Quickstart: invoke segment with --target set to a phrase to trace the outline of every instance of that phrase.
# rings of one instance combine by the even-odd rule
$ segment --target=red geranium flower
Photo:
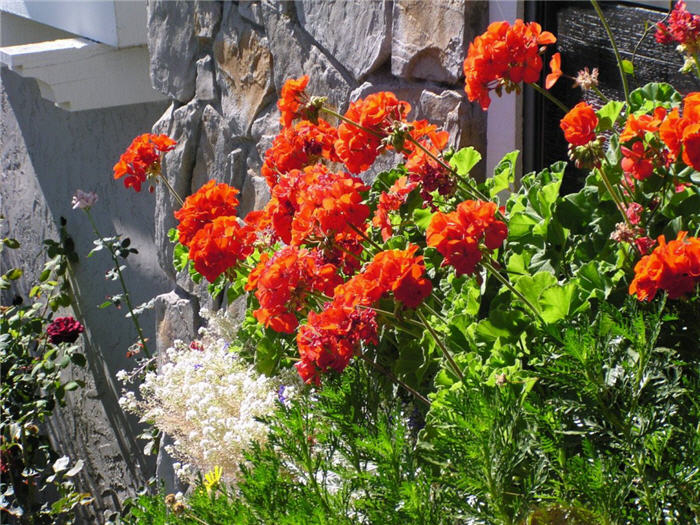
[[[328,264],[318,264],[318,258],[308,250],[287,246],[276,252],[272,257],[264,256],[249,277],[245,290],[250,291],[254,290],[261,307],[252,313],[260,323],[276,331],[284,333],[293,333],[298,325],[296,313],[306,308],[306,298],[309,291],[318,291],[328,295],[332,294],[335,287],[342,282],[335,266]]]
[[[339,159],[335,152],[334,143],[337,138],[337,130],[322,119],[318,119],[318,125],[306,120],[299,122],[293,127],[285,127],[274,140],[272,146],[266,151],[264,163],[260,172],[265,178],[269,187],[273,188],[277,183],[280,175],[295,169],[301,169],[309,165],[316,163],[319,159],[324,158],[337,163]]]
[[[552,33],[541,30],[541,26],[535,22],[525,23],[519,18],[512,26],[506,21],[494,22],[488,27],[486,32],[474,39],[470,46],[463,67],[466,79],[465,90],[470,101],[478,100],[483,110],[489,109],[490,101],[489,92],[495,88],[500,95],[500,88],[504,86],[508,92],[517,88],[517,84],[522,81],[529,83],[537,81],[543,66],[540,54],[542,46],[555,43],[556,39]]]
[[[132,187],[139,193],[142,184],[150,176],[156,176],[160,174],[160,153],[172,150],[176,142],[166,135],[142,134],[134,139],[113,169],[115,180],[126,176],[124,183],[126,188]]]
[[[47,328],[47,333],[52,344],[67,343],[74,343],[82,332],[85,331],[83,325],[71,316],[55,318]]]
[[[385,147],[381,140],[392,132],[392,126],[395,121],[404,121],[411,108],[409,103],[399,100],[392,92],[378,92],[370,95],[351,104],[345,115],[347,119],[362,126],[362,128],[344,121],[338,126],[338,139],[335,144],[336,153],[350,172],[356,174],[369,168],[377,157]]]
[[[235,216],[239,202],[237,198],[238,190],[224,183],[219,183],[215,180],[211,180],[193,194],[187,197],[181,209],[173,213],[179,223],[177,227],[179,234],[179,243],[189,247],[192,240],[199,230],[214,219],[221,216]]]
[[[580,146],[585,145],[595,139],[595,128],[598,123],[598,118],[593,108],[585,102],[580,102],[563,117],[560,123],[560,127],[564,132],[565,138],[572,146]]]
[[[638,141],[633,144],[631,149],[621,145],[621,151],[623,155],[621,166],[624,172],[629,174],[636,179],[642,181],[648,178],[653,174],[654,166],[654,161],[653,152],[645,150],[643,141]]]
[[[280,123],[285,127],[289,127],[295,118],[302,116],[301,111],[304,107],[305,89],[309,81],[309,77],[305,75],[297,79],[290,79],[285,82],[281,91],[281,96],[278,101],[277,105],[281,113]]]
[[[247,225],[243,227],[239,226],[238,219],[234,216],[219,216],[199,229],[190,242],[189,258],[193,261],[195,270],[204,276],[209,282],[213,282],[224,272],[249,256],[254,251],[255,234],[254,229]]]
[[[666,243],[663,234],[658,239],[658,245],[651,254],[643,257],[634,268],[635,276],[629,287],[630,295],[637,295],[638,300],[652,300],[659,290],[666,290],[670,299],[676,299],[692,291],[700,279],[700,239],[693,237],[687,237],[687,232],[680,231],[676,239]]]
[[[464,274],[471,275],[475,273],[476,267],[482,258],[481,244],[483,243],[490,251],[499,247],[507,236],[507,227],[505,223],[495,218],[497,207],[496,203],[468,200],[461,203],[454,212],[448,213],[437,212],[431,220],[426,232],[426,239],[428,245],[436,248],[445,258],[443,265],[448,264],[455,267],[458,275]]]
[[[675,43],[684,45],[688,50],[692,54],[696,52],[700,38],[700,16],[692,14],[687,11],[686,4],[683,0],[679,0],[675,5],[669,17],[667,24],[661,22],[657,23],[657,30],[655,34],[656,41],[661,44],[670,44]]]
[[[561,67],[561,53],[555,53],[550,60],[549,65],[551,72],[547,76],[545,82],[545,86],[548,90],[552,88],[563,74]]]

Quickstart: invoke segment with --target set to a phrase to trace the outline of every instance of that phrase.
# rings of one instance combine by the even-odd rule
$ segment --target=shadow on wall
[[[154,241],[154,196],[145,191],[137,194],[112,179],[112,167],[134,136],[148,131],[166,108],[165,103],[151,103],[71,113],[60,109],[41,97],[37,83],[2,68],[0,94],[2,105],[0,159],[0,213],[6,217],[0,233],[18,238],[22,249],[3,253],[2,265],[24,267],[27,280],[20,282],[14,293],[25,297],[44,262],[41,242],[46,237],[57,238],[57,225],[61,215],[67,219],[67,228],[80,259],[74,268],[74,278],[79,305],[76,312],[86,324],[86,350],[89,370],[76,373],[76,377],[86,381],[86,387],[69,399],[70,405],[50,423],[56,443],[68,456],[85,459],[87,488],[96,498],[96,513],[113,507],[154,472],[155,460],[142,455],[143,443],[137,443],[137,420],[124,415],[117,403],[119,387],[113,376],[119,369],[130,369],[134,365],[126,356],[126,349],[137,339],[134,327],[122,310],[96,308],[107,296],[121,292],[118,283],[104,279],[105,271],[111,267],[111,260],[104,251],[87,260],[95,235],[84,212],[71,209],[71,197],[77,188],[98,193],[99,201],[91,212],[103,236],[110,236],[117,232],[129,237],[139,253],[130,257],[125,275],[134,304],[138,305],[168,290],[168,279],[158,266]],[[148,310],[141,319],[147,336],[154,340],[154,313]]]

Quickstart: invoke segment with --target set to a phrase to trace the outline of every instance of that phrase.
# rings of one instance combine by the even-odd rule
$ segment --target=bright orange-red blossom
[[[272,257],[264,254],[256,267],[251,273],[245,288],[248,292],[254,290],[261,307],[252,313],[260,323],[278,332],[293,333],[298,325],[296,314],[306,308],[306,299],[309,291],[317,291],[329,295],[333,293],[333,289],[342,282],[335,266],[328,264],[318,264],[318,258],[308,250],[287,246],[277,251]]]
[[[369,191],[369,187],[359,179],[343,172],[334,173],[327,170],[320,164],[305,169],[304,174],[303,193],[299,193],[298,207],[292,221],[292,244],[299,245],[313,238],[323,238],[347,231],[359,230],[363,231],[367,228],[365,223],[369,215],[369,208],[364,202],[361,192]]]
[[[377,333],[376,314],[373,310],[357,308],[347,308],[329,302],[322,313],[309,312],[307,324],[301,326],[297,335],[297,345],[301,359],[296,365],[297,370],[305,382],[319,384],[320,380],[319,373],[324,372],[335,371],[339,373],[345,369],[353,356],[359,352],[361,343],[377,344]]]
[[[684,98],[683,109],[683,116],[681,117],[677,108],[673,109],[666,117],[659,127],[659,136],[669,149],[669,157],[674,161],[680,156],[685,164],[692,167],[700,172],[700,92],[694,92],[689,94]]]
[[[277,103],[277,105],[281,113],[280,123],[285,127],[289,127],[294,119],[301,116],[300,112],[303,108],[302,99],[305,95],[305,89],[309,81],[308,74],[296,79],[290,79],[285,82],[282,88],[280,98]]]
[[[512,26],[506,21],[495,22],[489,25],[486,32],[474,39],[470,46],[463,67],[466,79],[465,90],[470,101],[478,100],[483,110],[487,110],[490,104],[489,92],[505,84],[507,89],[512,89],[512,85],[522,81],[528,83],[536,82],[539,78],[543,65],[540,46],[556,43],[556,38],[552,33],[542,30],[538,22],[525,23],[518,18]]]
[[[563,131],[567,142],[574,146],[583,146],[595,139],[595,128],[598,123],[598,118],[593,108],[585,102],[580,102],[565,115],[560,122],[560,127]]]
[[[409,308],[417,308],[432,291],[432,283],[425,275],[425,268],[422,256],[416,256],[418,246],[412,244],[405,250],[387,250],[376,254],[371,262],[357,278],[355,283],[348,282],[336,289],[335,296],[346,304],[371,304],[385,294],[391,292],[396,300]],[[359,296],[361,302],[357,302],[358,285],[364,289]]]
[[[619,137],[620,142],[626,142],[635,138],[643,139],[647,132],[654,133],[658,131],[660,126],[666,115],[666,110],[662,107],[657,107],[652,115],[643,114],[639,116],[629,115],[626,122],[625,127]]]
[[[488,202],[467,200],[459,204],[456,210],[450,213],[435,213],[426,231],[427,246],[435,247],[444,257],[443,265],[449,265],[454,267],[458,275],[464,274],[471,275],[475,273],[477,265],[482,259],[481,246],[482,242],[490,251],[500,247],[507,236],[507,225],[495,217],[497,206],[494,202]]]
[[[621,166],[624,172],[629,174],[637,180],[642,181],[648,178],[653,174],[654,166],[654,157],[652,152],[645,150],[644,143],[636,140],[631,149],[621,145],[621,150],[623,157],[621,161]]]
[[[158,175],[160,171],[160,153],[172,150],[176,142],[166,135],[142,134],[133,139],[132,143],[122,155],[113,169],[115,179],[119,179],[125,176],[124,183],[126,188],[133,187],[138,193],[149,175]]]
[[[179,234],[179,242],[188,247],[198,231],[217,217],[226,216],[236,216],[239,203],[237,198],[238,190],[224,183],[219,183],[215,180],[211,180],[193,194],[186,198],[181,209],[174,213],[175,218],[180,222],[177,227]]]
[[[255,234],[254,230],[248,226],[240,226],[235,216],[219,216],[199,229],[190,242],[189,257],[194,263],[195,270],[204,276],[209,282],[213,282],[224,272],[246,258],[252,253],[254,248]]]
[[[418,184],[414,182],[409,183],[407,177],[401,176],[391,187],[388,192],[382,192],[379,198],[379,202],[372,221],[372,225],[380,229],[383,241],[385,241],[391,237],[393,233],[393,229],[390,220],[389,213],[400,209],[401,205],[405,202],[408,195]]]
[[[636,295],[639,300],[652,300],[660,289],[667,291],[669,299],[677,299],[692,291],[700,280],[700,239],[687,236],[687,232],[680,231],[676,239],[666,243],[663,234],[658,239],[658,245],[651,254],[643,257],[634,268],[635,276],[629,287],[630,295]]]
[[[552,88],[563,74],[561,67],[561,53],[555,53],[550,60],[549,65],[551,72],[547,76],[545,82],[545,86],[548,90]]]
[[[347,119],[362,126],[362,128],[344,121],[338,126],[338,139],[335,144],[336,153],[351,173],[357,174],[369,168],[384,148],[381,140],[391,133],[391,126],[396,121],[404,121],[411,108],[409,103],[399,100],[392,92],[378,92],[370,95],[351,104],[345,115]]]
[[[334,143],[337,138],[337,130],[332,126],[322,119],[318,119],[318,125],[307,120],[301,121],[293,126],[283,128],[279,135],[275,138],[271,147],[266,151],[264,163],[261,169],[261,173],[271,189],[278,183],[280,175],[295,169],[301,169],[316,162],[322,158],[326,159],[332,162],[340,162],[335,152]]]

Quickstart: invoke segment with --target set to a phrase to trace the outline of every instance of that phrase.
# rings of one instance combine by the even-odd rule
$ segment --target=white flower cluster
[[[205,473],[217,466],[222,468],[224,482],[235,482],[240,470],[238,465],[244,461],[244,453],[253,442],[264,443],[269,429],[257,419],[271,415],[299,391],[302,384],[295,370],[289,369],[272,378],[260,374],[228,349],[227,338],[236,333],[227,315],[202,312],[209,321],[209,327],[200,331],[201,338],[189,346],[178,340],[174,347],[167,350],[167,361],[158,372],[148,372],[139,388],[141,400],[132,392],[126,391],[119,403],[127,411],[141,416],[141,420],[152,424],[173,438],[173,445],[165,450],[181,462],[176,466],[179,477],[192,480],[196,472]]]

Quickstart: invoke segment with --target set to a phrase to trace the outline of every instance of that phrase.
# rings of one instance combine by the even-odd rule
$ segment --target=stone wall
[[[448,130],[456,147],[472,145],[485,152],[486,130],[485,112],[468,102],[463,92],[462,64],[468,44],[488,23],[487,3],[467,0],[443,0],[431,2],[417,0],[283,1],[200,2],[153,0],[148,2],[148,44],[151,57],[151,74],[154,87],[171,98],[171,106],[153,127],[154,132],[167,133],[179,142],[177,148],[165,157],[162,171],[181,195],[188,195],[212,178],[231,184],[240,190],[240,215],[264,205],[268,197],[267,186],[259,174],[261,159],[280,128],[276,101],[285,80],[306,74],[310,76],[309,93],[326,96],[343,112],[349,102],[377,91],[390,90],[412,104],[411,118],[427,118]],[[184,275],[176,275],[172,265],[172,249],[166,234],[176,224],[173,217],[174,201],[163,188],[157,190],[156,237],[160,265],[171,280],[175,292],[158,297],[158,348],[166,348],[174,337],[183,337],[184,327],[196,327],[199,304],[211,305],[211,300]],[[189,322],[182,324],[174,320],[185,316]]]
[[[104,280],[105,273],[113,264],[104,251],[86,259],[96,237],[83,211],[71,210],[71,196],[77,188],[98,192],[100,200],[91,212],[102,235],[125,234],[140,252],[130,257],[125,276],[136,305],[170,289],[171,285],[158,265],[154,241],[153,217],[156,199],[147,192],[134,193],[112,178],[112,166],[135,135],[146,132],[167,106],[161,102],[71,113],[58,108],[43,98],[35,80],[23,78],[3,67],[0,77],[0,212],[6,218],[0,225],[0,235],[18,238],[21,244],[20,250],[5,250],[0,260],[0,268],[21,267],[26,273],[10,292],[2,295],[2,304],[9,304],[16,294],[25,300],[45,261],[42,242],[46,238],[58,239],[58,219],[64,216],[80,260],[72,267],[77,300],[75,314],[87,327],[82,339],[88,362],[86,368],[73,370],[74,378],[84,380],[87,387],[67,394],[68,406],[49,421],[48,428],[60,452],[85,461],[80,487],[92,493],[97,502],[84,517],[85,524],[102,521],[102,510],[116,507],[119,501],[130,495],[154,473],[155,461],[143,455],[136,418],[125,416],[117,404],[120,388],[113,377],[118,370],[131,368],[134,362],[126,357],[127,347],[137,339],[134,327],[122,310],[96,308],[107,296],[120,292],[118,283]],[[151,310],[141,318],[147,337],[154,338],[155,315]]]
[[[1,80],[0,213],[6,216],[0,234],[18,237],[23,249],[3,254],[2,268],[23,264],[27,276],[36,275],[43,262],[40,242],[47,237],[56,238],[58,217],[65,216],[81,260],[74,270],[79,302],[76,313],[86,324],[87,369],[76,374],[88,384],[50,424],[56,444],[67,454],[87,460],[82,484],[98,499],[84,523],[102,522],[102,512],[114,507],[153,474],[154,461],[142,455],[136,420],[126,417],[117,405],[119,387],[113,378],[116,371],[133,366],[124,353],[135,337],[130,322],[113,309],[97,310],[107,294],[116,293],[115,283],[104,283],[103,274],[110,265],[105,253],[85,260],[94,237],[83,214],[70,209],[70,197],[76,188],[97,191],[101,199],[93,213],[103,234],[124,233],[141,252],[129,259],[128,278],[136,305],[157,295],[155,309],[142,320],[160,352],[176,338],[192,338],[201,323],[198,313],[201,306],[219,307],[202,288],[174,271],[167,231],[174,226],[174,202],[161,187],[152,195],[127,191],[110,177],[112,165],[133,137],[153,126],[153,132],[167,133],[179,142],[175,150],[165,155],[163,173],[183,197],[213,178],[240,189],[241,215],[264,205],[268,197],[267,185],[259,175],[262,157],[279,129],[276,101],[284,80],[309,74],[311,93],[325,96],[343,112],[351,101],[376,91],[391,90],[414,107],[410,118],[427,118],[450,131],[454,146],[472,145],[485,152],[485,113],[468,103],[463,93],[461,65],[469,41],[488,21],[487,3],[467,0],[384,0],[267,2],[206,2],[149,0],[146,12],[153,87],[169,97],[171,104],[148,104],[74,113],[63,112],[41,97],[36,83],[3,69]],[[174,481],[168,459],[162,457],[157,472],[173,487]],[[31,284],[27,277],[12,292],[25,296]]]

